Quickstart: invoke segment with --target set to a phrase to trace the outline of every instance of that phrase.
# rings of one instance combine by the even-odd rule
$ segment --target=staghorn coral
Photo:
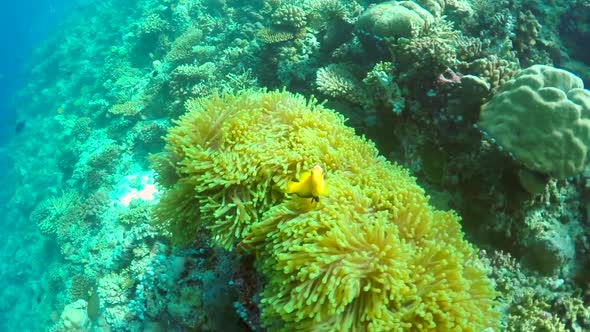
[[[176,121],[166,137],[168,154],[181,179],[161,197],[166,205],[156,209],[158,219],[165,224],[189,222],[208,229],[214,243],[231,250],[239,241],[256,252],[258,268],[266,277],[261,303],[263,322],[270,331],[313,330],[317,331],[340,330],[390,331],[482,330],[495,325],[496,315],[492,308],[494,292],[472,247],[462,238],[457,216],[451,212],[436,211],[428,205],[428,198],[407,171],[377,156],[376,148],[344,125],[343,117],[301,97],[284,92],[246,91],[237,95],[214,96],[185,103],[189,112]],[[284,195],[286,182],[318,163],[327,170],[328,193],[316,205],[306,199]],[[177,209],[178,204],[187,205],[200,209],[191,216],[187,209]]]

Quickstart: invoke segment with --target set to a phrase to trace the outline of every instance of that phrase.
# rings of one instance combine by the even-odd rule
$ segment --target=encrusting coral
[[[190,221],[209,229],[213,242],[232,250],[239,243],[256,254],[257,269],[265,275],[266,283],[261,294],[262,323],[271,331],[313,330],[318,331],[480,331],[496,325],[497,315],[493,308],[495,293],[473,247],[463,239],[457,215],[452,212],[435,211],[428,203],[428,198],[407,171],[379,156],[374,145],[345,126],[342,116],[302,97],[285,92],[246,91],[236,95],[215,96],[186,102],[187,113],[178,120],[166,137],[168,151],[160,156],[155,168],[167,178],[170,171],[166,165],[175,165],[179,180],[164,195],[156,213],[158,219],[173,226],[191,219],[184,208],[180,216],[172,203],[192,201],[199,210]],[[325,170],[326,190],[318,201],[286,194],[285,189],[289,181],[310,170],[316,164]],[[186,189],[185,195],[179,195],[176,185]],[[171,227],[172,232],[183,230]]]

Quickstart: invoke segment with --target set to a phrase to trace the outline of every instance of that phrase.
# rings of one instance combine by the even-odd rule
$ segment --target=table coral
[[[261,303],[263,323],[270,331],[315,330],[422,331],[453,330],[480,331],[495,326],[497,317],[493,307],[495,294],[473,247],[462,238],[458,216],[452,212],[435,211],[428,203],[428,198],[406,170],[379,157],[375,146],[345,126],[342,116],[302,97],[283,92],[247,91],[237,95],[216,96],[186,102],[188,113],[180,118],[166,136],[168,156],[181,178],[163,196],[164,204],[156,208],[157,216],[165,225],[180,217],[180,224],[192,223],[208,229],[214,242],[230,250],[240,241],[256,253],[258,270],[266,276]],[[326,171],[327,194],[317,203],[284,194],[286,182],[319,163]],[[200,208],[191,218],[191,209],[173,209],[174,201]],[[172,232],[183,231],[173,226]]]
[[[188,62],[195,57],[193,57],[192,48],[198,44],[201,40],[203,36],[203,31],[197,28],[187,29],[185,32],[175,39],[168,54],[166,55],[166,59],[171,62]]]

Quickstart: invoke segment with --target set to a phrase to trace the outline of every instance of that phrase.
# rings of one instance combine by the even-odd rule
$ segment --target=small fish
[[[19,121],[18,121],[15,126],[15,133],[20,133],[24,130],[26,122],[23,120]]]
[[[324,194],[326,190],[324,178],[324,171],[319,165],[315,165],[311,170],[302,173],[299,179],[294,179],[288,182],[287,185],[286,193],[290,194],[292,193],[304,198],[311,198],[311,202],[319,202],[319,196]]]
[[[63,112],[63,108],[62,107],[58,107],[57,110],[57,114],[62,114]]]

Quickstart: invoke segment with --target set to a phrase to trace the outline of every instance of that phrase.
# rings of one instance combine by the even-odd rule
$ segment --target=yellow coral
[[[239,241],[257,252],[257,267],[266,277],[261,304],[263,322],[270,331],[477,331],[495,326],[496,314],[492,308],[494,292],[472,248],[462,237],[457,216],[450,212],[435,211],[428,203],[428,198],[407,171],[378,156],[374,145],[345,126],[342,116],[302,97],[284,92],[261,92],[247,91],[237,95],[216,96],[187,102],[188,113],[179,119],[166,137],[170,160],[176,167],[182,183],[193,189],[184,195],[195,199],[200,209],[199,223],[207,227],[218,244],[230,249]],[[284,195],[287,180],[298,177],[317,163],[327,170],[326,182],[330,189],[317,204],[310,204],[309,199]],[[159,218],[170,221],[175,218],[173,209],[162,209]]]

